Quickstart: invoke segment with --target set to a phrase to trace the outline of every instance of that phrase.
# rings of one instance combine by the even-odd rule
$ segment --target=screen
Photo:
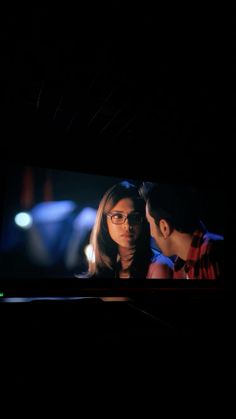
[[[94,262],[95,254],[91,241],[91,235],[95,222],[98,208],[102,198],[108,189],[121,182],[127,182],[135,186],[138,191],[146,179],[128,179],[115,176],[81,172],[77,170],[33,166],[20,164],[6,164],[3,169],[4,173],[3,203],[1,217],[1,237],[0,246],[1,268],[0,272],[1,288],[1,297],[5,296],[6,292],[12,294],[38,294],[46,292],[52,295],[72,295],[78,290],[99,290],[100,287],[118,290],[125,286],[142,289],[157,287],[180,286],[181,282],[173,281],[172,274],[164,278],[153,275],[152,281],[148,281],[137,272],[133,275],[133,279],[115,275],[95,278],[88,275],[89,264]],[[201,195],[201,200],[204,204],[203,219],[209,230],[219,237],[224,236],[223,198],[221,188],[199,188]],[[150,247],[163,263],[168,265],[172,273],[176,255],[164,256],[155,239],[150,234]],[[202,286],[206,286],[203,282],[197,281]],[[196,286],[193,280],[190,286]]]

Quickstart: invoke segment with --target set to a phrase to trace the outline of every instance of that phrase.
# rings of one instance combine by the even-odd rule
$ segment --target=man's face
[[[159,227],[155,222],[155,219],[151,216],[149,212],[148,205],[146,205],[146,216],[147,220],[149,223],[150,227],[150,231],[151,235],[155,241],[158,247],[164,255],[169,256],[168,245],[168,239],[165,239]]]
[[[159,248],[159,241],[160,233],[158,228],[153,217],[150,215],[149,210],[147,204],[146,207],[146,217],[148,222],[150,226],[150,231],[151,235],[156,242]]]

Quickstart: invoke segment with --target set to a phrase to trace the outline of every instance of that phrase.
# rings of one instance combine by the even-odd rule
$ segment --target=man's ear
[[[159,222],[159,227],[162,234],[165,239],[169,237],[171,233],[172,230],[169,224],[165,219],[161,219]]]

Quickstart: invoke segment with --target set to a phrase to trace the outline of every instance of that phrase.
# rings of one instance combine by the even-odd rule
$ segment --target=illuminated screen
[[[151,235],[150,226],[146,219],[144,198],[134,202],[121,192],[119,199],[103,208],[102,220],[105,216],[106,235],[101,221],[97,230],[100,236],[96,241],[92,238],[99,206],[104,195],[117,184],[130,185],[138,192],[146,179],[131,179],[51,168],[17,165],[6,165],[4,177],[3,204],[1,218],[1,235],[0,250],[1,264],[0,277],[2,286],[0,290],[3,297],[7,284],[13,284],[12,293],[21,288],[21,284],[27,283],[30,292],[37,292],[39,284],[47,284],[52,280],[54,292],[57,288],[63,296],[65,285],[68,295],[73,294],[82,284],[90,289],[99,287],[103,280],[109,281],[110,288],[126,284],[142,287],[159,286],[178,286],[179,282],[172,277],[176,255],[171,253],[164,255],[159,244],[163,242],[163,231],[158,230],[162,238],[158,243]],[[210,188],[201,190],[201,198],[204,204],[203,225],[206,223],[209,230],[221,240],[224,235],[224,227],[222,223],[223,203],[222,191]],[[138,248],[138,239],[145,222],[145,235],[142,239],[149,251],[139,250],[135,267],[133,261]],[[181,278],[186,284],[190,278],[187,274]],[[205,281],[196,281],[201,284]],[[99,246],[99,252],[95,252]]]

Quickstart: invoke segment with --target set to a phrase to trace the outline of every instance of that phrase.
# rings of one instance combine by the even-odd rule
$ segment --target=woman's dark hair
[[[201,216],[201,205],[195,189],[187,185],[163,184],[158,184],[147,182],[141,187],[140,192],[147,204],[150,215],[153,217],[157,225],[162,218],[169,222],[170,226],[181,232],[193,234],[192,233],[198,228],[204,227],[200,220]]]
[[[136,243],[136,250],[132,264],[130,269],[131,277],[138,278],[145,278],[149,264],[153,254],[150,244],[150,233],[149,226],[145,217],[145,202],[139,193],[139,188],[127,181],[123,181],[111,187],[104,195],[100,202],[94,227],[92,231],[90,243],[93,249],[95,261],[89,262],[89,271],[88,275],[92,277],[114,277],[118,268],[117,263],[118,246],[111,238],[108,230],[106,213],[108,213],[121,199],[128,198],[132,199],[134,202],[136,210],[144,214],[141,233]]]

